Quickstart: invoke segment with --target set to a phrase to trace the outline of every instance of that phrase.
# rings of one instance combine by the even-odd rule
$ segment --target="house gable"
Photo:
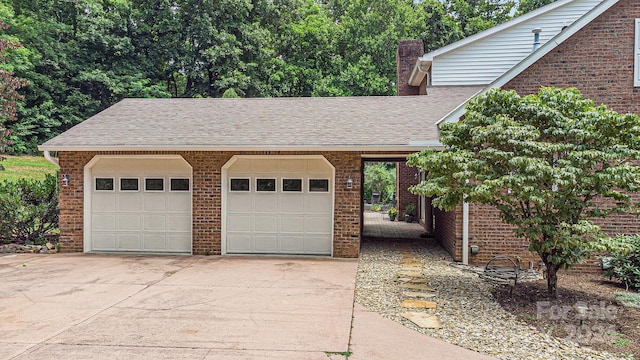
[[[545,44],[563,30],[602,2],[602,0],[566,0],[558,1],[499,25],[422,56],[418,59],[409,83],[414,86],[418,86],[426,74],[430,74],[429,85],[437,86],[450,85],[486,85],[490,83],[531,53],[533,47],[534,37],[532,33],[532,29],[540,29],[540,43]]]

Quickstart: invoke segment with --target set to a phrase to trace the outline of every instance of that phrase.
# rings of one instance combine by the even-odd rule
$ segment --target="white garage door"
[[[191,253],[191,167],[181,158],[139,158],[105,157],[95,162],[91,168],[90,230],[91,228],[90,251],[101,252],[138,252],[161,253]]]
[[[225,212],[226,253],[247,254],[296,254],[331,255],[333,239],[333,168],[323,157],[297,158],[267,158],[235,157],[226,165],[225,184],[226,207]]]

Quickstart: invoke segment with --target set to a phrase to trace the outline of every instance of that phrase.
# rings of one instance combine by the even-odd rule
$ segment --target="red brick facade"
[[[414,212],[415,216],[415,221],[420,218],[419,215],[419,197],[408,190],[410,187],[419,183],[419,177],[417,176],[418,170],[414,167],[410,167],[404,162],[398,162],[397,165],[396,185],[397,207],[400,212],[399,220],[404,220],[402,216],[407,205],[412,204],[415,208]]]
[[[361,153],[351,152],[314,152],[302,153],[280,152],[245,152],[239,153],[217,152],[59,152],[60,174],[68,174],[71,178],[70,186],[60,188],[60,235],[61,251],[68,252],[83,252],[84,220],[84,166],[96,155],[126,155],[175,154],[180,155],[193,167],[192,230],[192,238],[193,254],[221,254],[221,211],[222,181],[221,167],[234,155],[323,155],[335,168],[334,240],[334,257],[357,257],[359,253],[360,239],[360,186]],[[346,189],[346,181],[350,176],[353,180],[352,189]]]
[[[633,87],[634,49],[634,18],[640,18],[640,8],[633,0],[622,0],[505,85],[504,89],[515,90],[522,95],[538,92],[540,86],[577,87],[586,98],[591,98],[598,104],[602,103],[621,113],[640,113],[640,88]],[[469,257],[470,263],[481,264],[489,260],[493,255],[502,254],[521,257],[523,261],[531,260],[537,264],[540,260],[537,254],[533,254],[528,251],[528,243],[515,237],[511,228],[499,220],[498,210],[486,206],[470,205],[470,245],[479,246],[479,255]],[[625,233],[630,234],[640,233],[640,218],[633,215],[616,215],[595,221],[609,234]],[[451,253],[446,244],[451,240],[441,235],[440,240]],[[456,237],[461,243],[461,234],[456,233]],[[458,245],[455,258],[459,261],[458,252]],[[598,262],[592,259],[589,263]]]

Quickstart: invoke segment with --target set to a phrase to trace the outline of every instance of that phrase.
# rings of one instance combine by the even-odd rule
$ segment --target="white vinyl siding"
[[[634,55],[634,87],[640,87],[640,19],[635,19],[635,32]]]
[[[436,86],[451,85],[484,85],[489,84],[531,53],[534,40],[533,29],[538,28],[542,29],[540,36],[541,47],[565,27],[569,25],[599,4],[603,0],[575,0],[557,8],[485,37],[469,43],[456,49],[434,56],[432,67],[432,85]]]

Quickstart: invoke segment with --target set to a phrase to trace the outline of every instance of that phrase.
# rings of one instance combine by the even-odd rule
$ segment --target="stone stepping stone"
[[[400,271],[399,274],[400,276],[407,277],[411,277],[415,278],[418,277],[422,277],[422,272],[412,271]]]
[[[435,292],[435,290],[424,284],[404,284],[400,285],[401,288],[415,290],[421,290]]]
[[[405,291],[407,292],[403,292],[403,296],[407,297],[424,298],[432,298],[436,296],[436,294],[434,293],[427,293],[419,292]]]
[[[403,257],[401,260],[402,263],[419,263],[420,261],[420,259],[415,257]]]
[[[437,305],[437,303],[433,301],[423,300],[409,299],[407,299],[402,302],[401,308],[413,308],[436,309]]]
[[[403,266],[401,269],[401,271],[405,271],[414,272],[421,271],[422,267],[423,266]]]
[[[402,266],[405,267],[411,267],[415,268],[416,267],[420,267],[420,269],[423,265],[422,263],[416,262],[413,262],[409,263],[403,263]]]
[[[420,284],[429,282],[428,281],[428,280],[424,278],[414,278],[408,281],[411,283]]]
[[[418,326],[422,328],[427,328],[438,329],[443,328],[437,316],[424,313],[414,312],[409,312],[401,315],[403,317],[414,323]]]
[[[398,280],[397,281],[405,283],[412,281],[414,279],[407,277],[400,277],[396,279]]]

